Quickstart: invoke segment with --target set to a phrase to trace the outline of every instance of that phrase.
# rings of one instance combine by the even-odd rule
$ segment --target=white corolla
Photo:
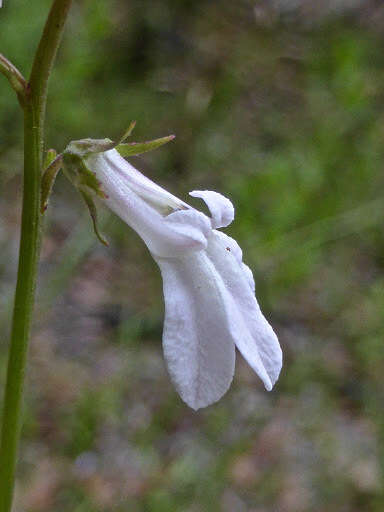
[[[170,376],[182,399],[193,409],[204,407],[220,399],[230,386],[234,372],[236,347],[261,379],[267,390],[271,390],[279,375],[282,363],[282,355],[278,340],[273,330],[264,317],[255,298],[255,287],[252,272],[242,261],[242,252],[236,241],[217,229],[228,226],[234,218],[234,208],[230,201],[218,193],[210,191],[193,191],[190,195],[204,200],[210,210],[211,218],[193,208],[154,183],[131,166],[114,148],[104,152],[89,154],[83,157],[86,166],[95,173],[106,196],[105,203],[132,228],[140,235],[160,268],[162,274],[165,305],[165,316],[163,336],[163,349]]]

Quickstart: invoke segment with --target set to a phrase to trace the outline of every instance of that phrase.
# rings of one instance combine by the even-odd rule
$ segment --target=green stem
[[[11,511],[18,448],[21,426],[21,413],[24,378],[27,352],[34,299],[40,244],[41,219],[40,208],[40,196],[42,160],[44,140],[44,123],[48,82],[50,74],[60,42],[64,26],[72,0],[54,0],[34,60],[24,106],[24,176],[23,199],[19,262],[14,307],[3,411],[0,450],[0,512],[7,512]]]

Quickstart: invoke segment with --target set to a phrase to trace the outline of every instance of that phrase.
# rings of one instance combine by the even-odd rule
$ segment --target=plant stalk
[[[44,139],[44,124],[48,82],[72,0],[54,0],[34,59],[30,80],[27,85],[26,100],[24,106],[24,173],[22,214],[18,272],[13,315],[4,399],[0,448],[0,512],[11,512],[17,456],[21,426],[24,379],[28,345],[34,300],[40,248],[41,215],[40,210],[41,179]]]

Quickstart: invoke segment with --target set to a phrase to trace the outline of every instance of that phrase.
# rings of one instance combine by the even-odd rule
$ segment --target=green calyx
[[[107,196],[101,187],[101,185],[94,172],[87,167],[86,162],[87,157],[98,153],[102,153],[114,149],[118,151],[122,157],[135,156],[158,148],[174,139],[174,135],[164,137],[144,142],[137,142],[125,143],[126,139],[131,135],[136,123],[134,120],[119,140],[115,142],[108,138],[102,139],[84,139],[70,142],[65,151],[57,156],[54,150],[47,151],[42,179],[42,188],[41,211],[43,214],[47,208],[50,195],[58,172],[62,169],[67,177],[79,191],[87,206],[91,216],[95,233],[97,237],[104,245],[109,245],[98,228],[97,209],[94,199],[96,196],[104,200]]]
[[[97,179],[95,173],[90,170],[85,163],[84,158],[75,153],[69,152],[66,149],[62,156],[64,170],[66,175],[76,188],[80,189],[84,188],[92,192],[97,196],[103,199],[107,197],[101,188],[100,183]]]
[[[84,158],[92,154],[105,152],[116,147],[116,145],[118,144],[107,138],[103,139],[84,139],[70,142],[65,151],[65,154],[75,155],[81,158]]]
[[[115,148],[120,154],[121,156],[126,157],[138,155],[154,150],[171,141],[176,137],[172,135],[143,142],[137,142],[125,143],[126,139],[131,135],[136,123],[137,122],[133,121],[123,135],[117,142],[113,142],[112,140],[107,138],[103,139],[89,139],[89,138],[71,142],[67,147],[66,151],[77,155],[81,157],[85,157],[91,154],[104,152]]]
[[[139,143],[135,142],[129,143],[121,143],[115,146],[115,149],[119,152],[121,156],[125,157],[137,155],[154,150],[169,142],[175,138],[173,134],[162,138],[155,139],[150,141]]]
[[[89,140],[75,142],[70,144],[62,156],[63,160],[63,170],[68,178],[79,191],[87,206],[91,217],[95,234],[101,243],[108,246],[108,243],[100,231],[98,225],[98,221],[97,208],[93,197],[104,199],[108,196],[101,190],[101,184],[97,179],[95,174],[85,165],[84,157],[88,154],[102,151],[85,151],[81,157],[80,153],[90,146],[93,150],[98,142],[94,141],[88,145],[83,143]],[[72,147],[80,142],[80,151],[75,153],[71,151]]]

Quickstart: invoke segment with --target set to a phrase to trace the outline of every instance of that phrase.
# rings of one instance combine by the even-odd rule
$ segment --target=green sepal
[[[101,188],[100,183],[95,174],[86,166],[82,157],[77,154],[66,151],[63,155],[63,164],[66,174],[72,183],[78,188],[86,186],[90,189],[99,197],[104,199],[108,197]]]
[[[84,140],[71,143],[62,155],[64,172],[68,178],[79,191],[85,202],[90,213],[95,233],[100,242],[107,246],[109,245],[98,228],[98,220],[97,209],[94,200],[94,195],[104,199],[108,197],[101,188],[100,183],[96,176],[86,165],[83,159],[82,152],[89,142],[93,143],[97,143],[101,141]],[[80,146],[77,146],[78,142],[80,142]]]
[[[48,149],[45,155],[43,168],[46,170],[50,165],[56,158],[57,157],[57,153],[55,149]]]
[[[66,148],[65,153],[76,155],[81,157],[85,157],[90,154],[104,152],[114,148],[117,144],[111,140],[107,138],[103,139],[84,139],[71,142]]]
[[[137,142],[129,143],[124,143],[116,145],[116,150],[124,157],[132,156],[140,154],[154,150],[171,141],[175,138],[175,135],[170,135],[168,136],[141,143],[135,143]]]
[[[176,135],[172,135],[140,143],[136,142],[128,143],[123,142],[131,135],[137,122],[133,120],[118,142],[115,142],[108,138],[102,139],[92,139],[88,138],[71,142],[66,149],[64,154],[69,154],[84,158],[95,153],[101,153],[116,148],[123,157],[131,156],[141,154],[158,148],[174,139]]]
[[[136,121],[132,121],[127,129],[117,143],[108,138],[102,139],[92,139],[88,138],[75,141],[71,142],[66,149],[66,152],[69,153],[84,157],[91,154],[104,152],[115,148],[119,144],[124,142],[131,134],[136,125]]]
[[[54,150],[48,150],[52,152],[46,156],[46,163],[49,162],[48,166],[43,173],[41,183],[41,205],[40,210],[42,214],[45,212],[48,206],[49,198],[58,173],[62,167],[63,164],[62,159],[62,155],[55,157],[56,153]],[[54,157],[53,160],[50,161],[51,157]]]
[[[98,224],[98,216],[97,209],[91,194],[87,189],[83,187],[79,187],[79,191],[83,198],[87,206],[91,216],[92,221],[95,234],[99,241],[106,246],[109,246],[108,242],[103,236],[99,229]]]
[[[107,198],[107,196],[103,190],[102,191],[100,181],[96,177],[96,176],[92,171],[88,169],[86,165],[82,161],[82,168],[79,181],[80,186],[84,185],[91,189],[95,192],[97,196],[103,199]]]
[[[136,121],[132,121],[129,126],[127,130],[125,131],[123,135],[120,139],[118,143],[115,145],[117,145],[124,142],[126,139],[130,137],[136,125]]]

